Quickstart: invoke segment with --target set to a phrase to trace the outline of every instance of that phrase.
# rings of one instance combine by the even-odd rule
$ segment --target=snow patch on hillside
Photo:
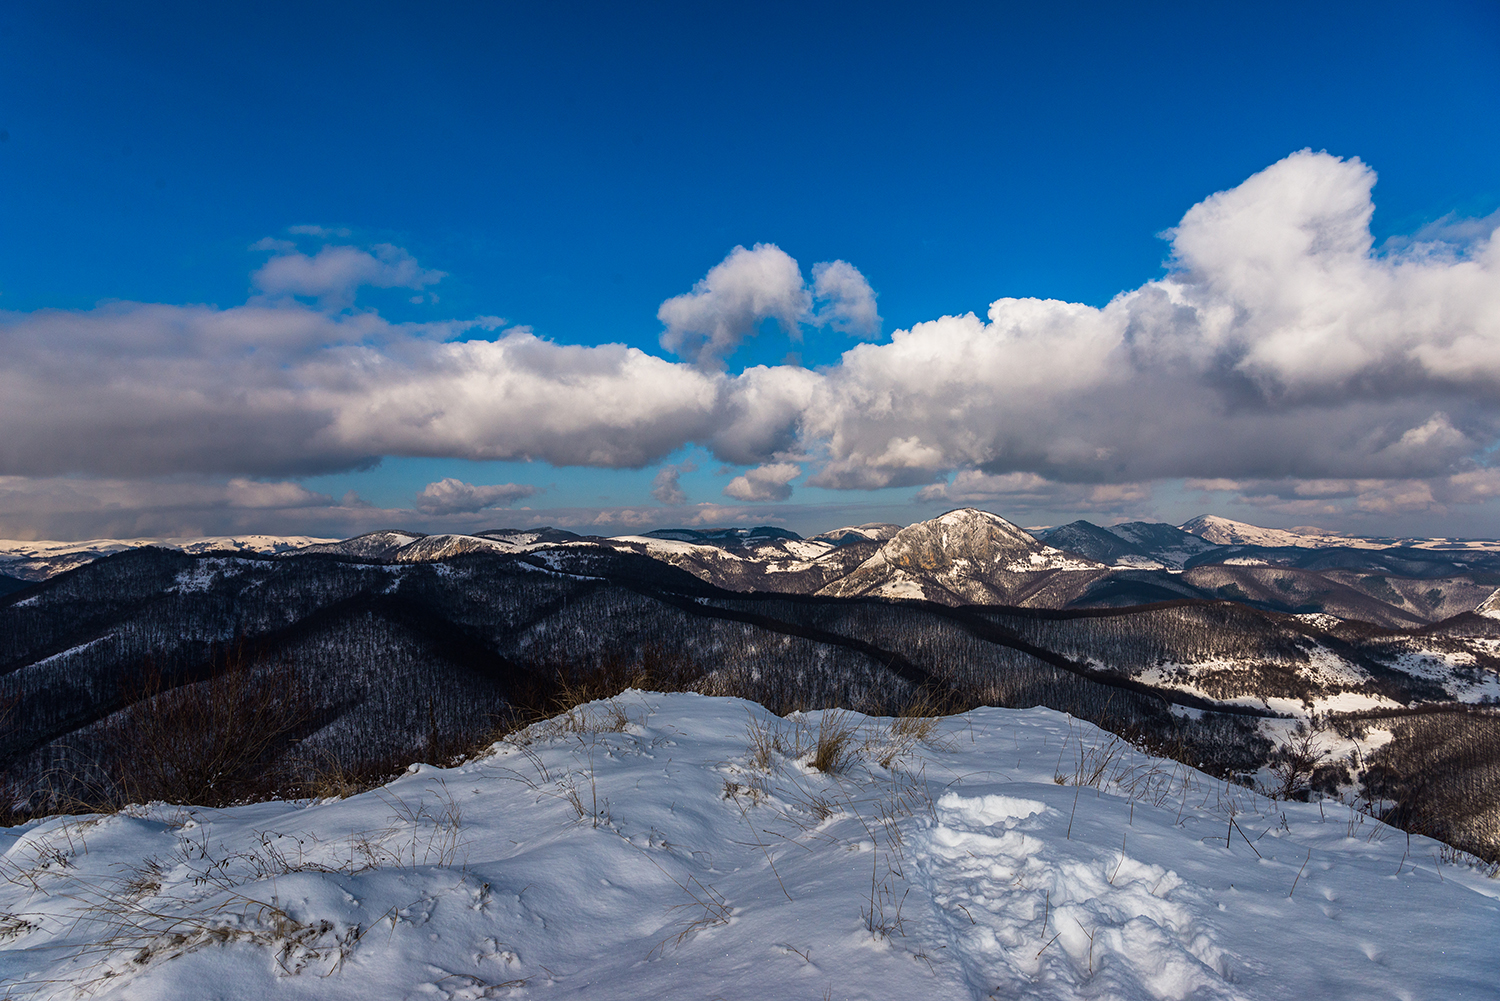
[[[1438,682],[1454,701],[1473,703],[1500,701],[1500,677],[1492,670],[1480,666],[1474,653],[1461,650],[1444,650],[1420,647],[1400,655],[1391,665],[1399,671]],[[1500,639],[1466,638],[1464,643],[1494,657],[1500,655]]]
[[[176,575],[175,584],[166,590],[170,592],[183,593],[206,592],[218,581],[227,578],[237,576],[248,568],[256,565],[256,561],[232,558],[212,558],[199,561]]]
[[[1332,712],[1348,712],[1386,708],[1399,708],[1403,704],[1385,696],[1354,690],[1362,687],[1370,680],[1369,673],[1320,645],[1308,651],[1309,661],[1297,671],[1315,690],[1306,699],[1272,695],[1240,694],[1225,699],[1221,688],[1213,683],[1216,674],[1230,679],[1229,687],[1241,690],[1256,683],[1241,679],[1249,665],[1237,659],[1210,659],[1188,663],[1166,662],[1153,666],[1135,675],[1136,680],[1154,687],[1176,691],[1225,706],[1250,708],[1295,717]]]

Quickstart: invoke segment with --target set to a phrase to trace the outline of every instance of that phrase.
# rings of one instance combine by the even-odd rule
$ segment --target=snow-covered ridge
[[[0,833],[8,879],[0,881],[0,976],[16,999],[90,994],[102,998],[470,998],[544,995],[654,1001],[663,998],[1117,998],[1123,1001],[1488,997],[1500,979],[1500,956],[1493,948],[1499,886],[1424,837],[1407,837],[1341,805],[1276,802],[1134,750],[1110,735],[1051,710],[981,709],[937,723],[923,741],[886,721],[833,712],[780,718],[741,700],[629,692],[611,704],[593,704],[500,743],[489,756],[449,770],[420,765],[384,788],[343,800],[205,809],[156,805],[106,817],[55,818]],[[848,729],[850,754],[831,775],[810,765],[819,734]]]
[[[1384,548],[1372,545],[1359,538],[1329,535],[1318,535],[1286,530],[1264,528],[1213,515],[1204,515],[1192,519],[1180,526],[1181,530],[1199,536],[1216,545],[1252,545],[1270,547],[1319,547],[1336,545],[1358,548]]]
[[[280,536],[250,534],[231,536],[183,537],[146,537],[130,539],[98,539],[81,541],[19,540],[0,540],[0,556],[7,558],[45,558],[80,553],[110,553],[146,546],[174,549],[190,553],[201,553],[213,551],[241,551],[271,554],[279,554],[313,545],[334,543],[339,540],[306,536]]]
[[[42,580],[109,555],[145,546],[152,546],[196,554],[219,551],[227,551],[279,555],[312,546],[332,544],[339,540],[305,536],[280,536],[249,534],[233,536],[114,539],[100,539],[81,541],[48,541],[0,540],[0,572],[27,580]]]
[[[1273,548],[1341,548],[1378,550],[1408,548],[1430,551],[1449,551],[1500,552],[1500,540],[1469,540],[1446,538],[1400,538],[1364,537],[1314,532],[1263,528],[1214,515],[1203,515],[1185,522],[1180,529],[1216,545],[1227,546],[1249,545]]]

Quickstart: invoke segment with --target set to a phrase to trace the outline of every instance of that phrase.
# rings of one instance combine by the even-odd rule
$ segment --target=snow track
[[[968,798],[950,793],[938,800],[938,823],[925,837],[920,869],[933,904],[949,933],[953,953],[976,1000],[1020,996],[1040,998],[1115,997],[1166,999],[1228,999],[1242,997],[1227,983],[1232,958],[1218,946],[1216,930],[1201,918],[1205,902],[1172,871],[1115,849],[1045,836],[1059,821],[1056,811],[1035,800],[996,795]]]

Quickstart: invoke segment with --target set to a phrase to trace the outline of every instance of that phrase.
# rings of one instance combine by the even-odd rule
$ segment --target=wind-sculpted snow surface
[[[983,709],[929,724],[830,712],[778,718],[744,700],[631,692],[513,734],[484,757],[451,769],[418,766],[386,787],[346,799],[206,809],[155,804],[111,816],[55,818],[0,832],[0,976],[13,998],[176,998],[465,999],[497,997],[950,999],[1327,999],[1492,997],[1500,966],[1493,944],[1499,886],[1428,839],[1406,836],[1340,806],[1271,802],[1171,762],[1145,756],[1103,732],[1054,711]],[[812,763],[840,734],[842,752]]]

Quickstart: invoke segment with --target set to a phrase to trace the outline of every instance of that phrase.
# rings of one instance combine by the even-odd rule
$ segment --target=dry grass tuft
[[[936,734],[940,723],[948,714],[944,706],[924,690],[917,695],[900,710],[890,726],[892,736],[919,743],[930,741]]]
[[[813,768],[823,772],[833,774],[841,772],[847,768],[853,756],[858,728],[850,719],[850,714],[847,710],[832,709],[823,711],[819,726],[817,740],[810,763]]]
[[[777,721],[760,719],[751,711],[747,724],[746,730],[750,748],[750,767],[767,773],[773,769],[778,755],[796,758],[806,753],[806,733],[804,727],[793,727],[789,729]]]
[[[924,691],[920,693],[904,706],[892,721],[886,733],[870,733],[866,740],[865,755],[890,770],[899,759],[909,754],[920,744],[932,744],[938,742],[942,722],[947,716],[944,705]]]
[[[354,950],[362,934],[358,927],[338,929],[329,921],[300,921],[275,901],[263,901],[237,893],[228,893],[217,903],[183,913],[141,906],[133,900],[106,895],[94,902],[89,919],[98,925],[97,936],[79,958],[94,957],[93,976],[76,985],[81,994],[93,993],[153,964],[210,946],[244,941],[269,948],[282,975],[293,975],[314,964],[325,966],[324,975],[336,971]]]

